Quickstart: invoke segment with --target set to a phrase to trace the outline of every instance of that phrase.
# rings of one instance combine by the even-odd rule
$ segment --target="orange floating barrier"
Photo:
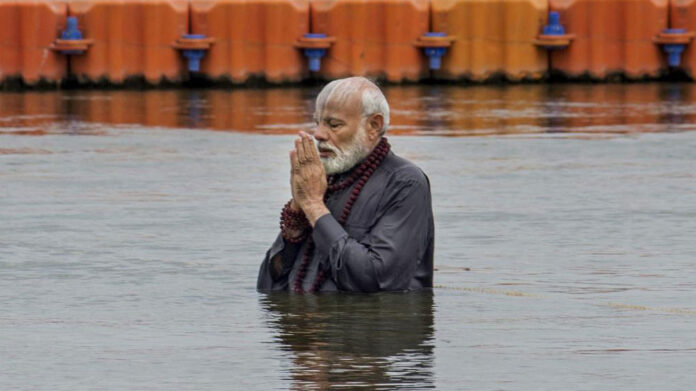
[[[77,17],[83,36],[93,42],[85,54],[71,57],[71,71],[77,78],[79,82],[89,82],[121,84],[130,79],[143,79],[150,84],[179,81],[186,72],[184,61],[174,44],[180,37],[188,32],[188,3],[184,0],[71,0],[68,5],[70,15]]]
[[[33,85],[43,82],[51,84],[58,82],[66,76],[67,68],[65,57],[50,50],[52,44],[65,26],[67,8],[65,4],[48,0],[44,1],[0,1],[0,82],[15,79],[20,80],[29,85]]]
[[[191,33],[204,35],[215,41],[201,62],[201,72],[214,79],[220,79],[240,83],[252,78],[264,79],[270,82],[279,82],[300,81],[307,73],[307,64],[301,53],[294,45],[301,36],[309,32],[309,0],[191,0]]]
[[[694,48],[694,43],[692,39],[696,30],[696,0],[670,0],[670,7],[669,15],[670,23],[670,28],[685,29],[684,37],[680,43],[687,45],[682,55],[681,68],[689,74],[693,79],[696,74],[696,48]]]
[[[449,79],[467,79],[480,81],[499,76],[512,80],[541,79],[547,71],[547,52],[534,44],[545,22],[548,9],[546,0],[432,0],[432,30],[446,33],[454,38],[451,48],[442,61],[442,70],[436,73],[437,77]]]
[[[335,78],[356,75],[385,78],[390,81],[415,81],[428,75],[427,60],[414,44],[420,37],[429,31],[429,0],[312,0],[311,5],[311,28],[313,33],[322,33],[335,38],[335,42],[322,61],[320,73],[327,78]]]
[[[603,79],[614,74],[621,74],[631,78],[657,77],[665,67],[665,61],[659,47],[654,41],[655,37],[667,28],[668,0],[549,0],[549,9],[559,12],[562,25],[569,34],[573,34],[575,38],[566,49],[551,51],[551,69],[572,77],[588,76],[597,79]]]

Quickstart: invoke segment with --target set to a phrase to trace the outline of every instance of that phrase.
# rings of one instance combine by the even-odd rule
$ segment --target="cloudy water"
[[[419,164],[431,177],[436,226],[435,289],[430,293],[355,295],[257,294],[255,284],[259,264],[276,235],[280,209],[290,196],[287,157],[295,131],[310,128],[315,88],[273,89],[0,93],[0,390],[282,390],[286,389],[597,390],[687,390],[696,382],[696,88],[689,84],[538,85],[458,87],[434,86],[386,88],[394,122],[389,138],[395,152]]]

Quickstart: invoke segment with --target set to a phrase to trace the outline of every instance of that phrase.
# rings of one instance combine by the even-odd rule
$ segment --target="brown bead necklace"
[[[328,184],[324,199],[325,203],[329,194],[338,191],[346,189],[355,183],[355,187],[352,190],[351,194],[338,219],[339,224],[344,226],[355,202],[364,186],[374,172],[386,157],[390,150],[390,145],[385,137],[383,137],[373,151],[363,161],[358,168],[351,173],[349,177],[342,181],[334,184],[335,176],[328,177]],[[310,234],[307,243],[307,247],[302,259],[301,264],[294,282],[293,289],[296,293],[306,293],[301,287],[314,252],[315,245]],[[319,292],[328,275],[324,268],[320,268],[313,284],[309,292]]]

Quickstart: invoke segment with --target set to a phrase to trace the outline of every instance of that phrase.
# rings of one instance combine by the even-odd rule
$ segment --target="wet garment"
[[[304,291],[310,291],[318,272],[321,267],[329,275],[319,291],[344,291],[365,292],[415,290],[432,287],[434,236],[434,228],[429,180],[416,165],[390,152],[374,172],[362,189],[344,226],[337,221],[355,185],[329,194],[325,204],[331,213],[318,218],[312,233],[315,248],[302,285]],[[264,291],[292,290],[308,243],[293,244],[287,241],[279,234],[261,264],[256,289]],[[279,253],[282,258],[282,270],[278,273],[271,260]],[[341,175],[339,182],[349,176],[349,172]]]

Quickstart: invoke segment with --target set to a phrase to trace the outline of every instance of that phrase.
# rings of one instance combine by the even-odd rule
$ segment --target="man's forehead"
[[[338,97],[331,97],[322,105],[316,108],[314,115],[316,119],[330,119],[329,117],[340,119],[360,114],[362,110],[362,103],[359,94],[350,94],[342,99]]]

